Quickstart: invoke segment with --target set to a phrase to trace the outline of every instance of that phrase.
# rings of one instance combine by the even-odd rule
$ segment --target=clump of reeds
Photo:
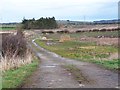
[[[2,57],[0,62],[1,70],[4,71],[11,69],[16,69],[21,66],[24,65],[28,64],[32,62],[32,54],[28,52],[28,55],[26,52],[26,57],[22,58],[24,57],[15,57],[9,58],[8,56]]]

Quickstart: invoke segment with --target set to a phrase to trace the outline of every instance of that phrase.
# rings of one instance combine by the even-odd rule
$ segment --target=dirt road
[[[39,52],[36,52],[37,54],[40,58],[41,62],[39,66],[37,71],[29,78],[27,82],[23,87],[24,88],[114,88],[118,87],[118,74],[114,72],[107,70],[106,70],[95,65],[90,63],[84,62],[79,61],[65,58],[61,57],[58,55],[52,52],[50,52],[44,49],[39,46],[33,41],[34,45],[39,48]],[[62,67],[65,65],[74,65],[78,68],[79,68],[82,73],[90,80],[90,83],[81,83],[81,84],[74,79],[71,73]]]

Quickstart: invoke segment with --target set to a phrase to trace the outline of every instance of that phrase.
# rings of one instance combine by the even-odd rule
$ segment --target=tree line
[[[55,19],[55,17],[49,18],[51,17],[47,17],[45,18],[41,17],[40,19],[36,20],[34,18],[32,19],[25,19],[25,17],[22,21],[22,28],[25,29],[54,29],[58,27],[57,23]]]

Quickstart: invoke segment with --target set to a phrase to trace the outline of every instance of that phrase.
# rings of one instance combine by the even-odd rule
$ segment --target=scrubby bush
[[[57,31],[57,33],[62,33],[60,34],[67,33],[71,33],[67,30],[63,30],[61,31]]]
[[[99,31],[103,32],[107,31],[107,29],[102,29]]]
[[[76,33],[78,33],[83,32],[81,30],[77,30]]]
[[[24,57],[27,49],[26,44],[26,40],[25,42],[24,36],[22,32],[23,31],[18,31],[16,35],[8,34],[2,36],[2,50],[3,56],[6,56],[10,58],[13,57],[19,57],[17,56],[21,57]]]
[[[48,34],[53,34],[55,32],[51,31],[42,31],[43,34],[50,33]]]
[[[101,31],[99,29],[93,29],[92,32],[94,32]]]
[[[30,49],[27,48],[27,44],[25,39],[24,36],[23,32],[21,31],[17,31],[17,34],[16,35],[7,33],[8,34],[2,34],[2,54],[0,60],[0,70],[5,71],[5,70],[14,69],[19,67],[23,65],[31,63],[32,59],[32,54],[30,50]]]

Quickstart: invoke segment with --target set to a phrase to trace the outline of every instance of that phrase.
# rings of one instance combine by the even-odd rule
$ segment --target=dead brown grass
[[[59,42],[63,42],[72,40],[73,39],[69,36],[71,35],[61,35],[60,40],[59,38]]]
[[[32,54],[28,51],[27,50],[26,56],[24,58],[20,57],[14,57],[10,58],[7,56],[1,58],[0,61],[0,67],[1,65],[0,70],[3,72],[10,69],[15,69],[23,65],[30,64],[32,61]]]
[[[87,37],[80,38],[80,41],[87,42],[96,42],[97,45],[111,45],[118,46],[118,38],[109,38],[103,37],[105,38],[98,38],[88,37]]]

